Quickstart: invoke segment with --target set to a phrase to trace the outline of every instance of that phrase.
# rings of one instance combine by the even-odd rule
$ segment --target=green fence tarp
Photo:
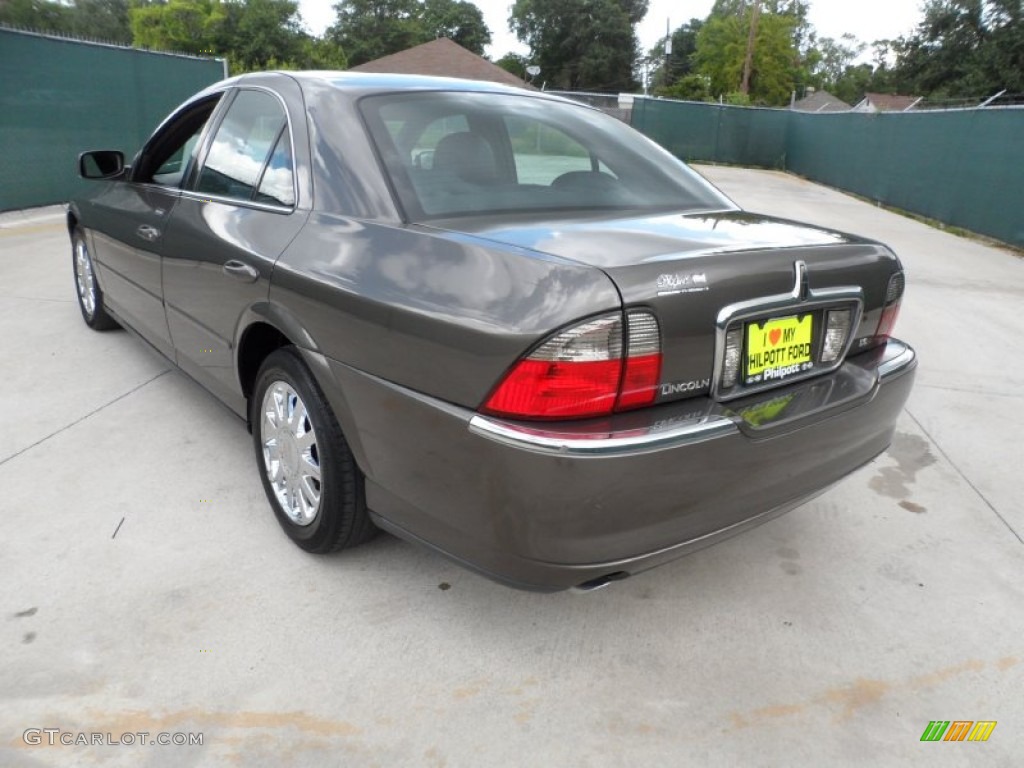
[[[150,133],[171,110],[189,96],[224,77],[223,61],[156,53],[46,36],[0,28],[0,211],[65,202],[85,184],[77,176],[76,159],[79,152],[91,149],[120,149],[130,159]]]
[[[1024,248],[1024,109],[1006,108],[869,114],[848,112],[818,114],[639,98],[635,102],[631,124],[688,162],[714,162],[789,170],[810,179]]]

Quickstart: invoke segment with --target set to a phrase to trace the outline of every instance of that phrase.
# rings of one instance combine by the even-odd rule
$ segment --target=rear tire
[[[334,415],[309,370],[294,347],[284,347],[271,353],[260,366],[250,404],[250,416],[256,459],[264,489],[282,529],[299,547],[311,553],[324,554],[355,546],[371,538],[377,530],[370,521],[365,502],[364,479]]]
[[[96,278],[95,268],[83,232],[76,228],[72,235],[72,257],[73,269],[79,306],[85,323],[94,330],[99,331],[109,330],[118,327],[118,323],[105,311],[103,294]]]

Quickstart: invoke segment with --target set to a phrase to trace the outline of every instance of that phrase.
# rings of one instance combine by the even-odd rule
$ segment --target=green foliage
[[[735,91],[724,95],[722,98],[723,103],[734,106],[751,106],[753,103],[752,99],[750,95],[741,91]]]
[[[704,23],[701,19],[695,18],[675,29],[671,35],[671,53],[665,57],[664,50],[668,38],[662,38],[648,53],[647,58],[650,88],[657,93],[668,89],[681,79],[692,74],[694,69],[693,56],[696,51],[697,36]]]
[[[481,56],[492,38],[478,7],[465,0],[357,0],[342,0],[333,6],[337,15],[335,23],[326,33],[326,38],[339,43],[348,55],[349,63],[354,66],[424,43],[439,37],[447,37]]]
[[[300,48],[294,59],[284,68],[288,69],[323,70],[343,70],[348,68],[349,64],[344,49],[332,41],[325,39],[307,36],[303,36]]]
[[[871,64],[866,63],[858,65],[846,67],[843,73],[827,90],[841,100],[852,106],[863,100],[865,92],[877,90],[885,90],[877,88],[877,80],[875,76],[875,69]]]
[[[924,18],[913,35],[893,42],[897,59],[893,74],[896,85],[907,92],[927,95],[933,98],[983,97],[1004,89],[1014,93],[1024,93],[1024,4],[1019,0],[928,0],[924,7]]]
[[[201,55],[217,55],[223,35],[221,31],[228,19],[228,13],[224,5],[217,0],[168,0],[167,4],[156,4],[134,7],[129,11],[134,45],[139,47]]]
[[[703,75],[695,74],[690,74],[676,80],[672,85],[656,87],[653,92],[656,96],[674,99],[690,101],[708,101],[712,98],[709,78]]]
[[[799,17],[789,11],[791,5],[779,2],[777,6],[787,12],[773,13],[768,2],[761,11],[756,33],[750,89],[751,103],[780,106],[788,103],[795,84],[797,63],[799,59],[796,34],[800,23]],[[698,33],[696,51],[693,58],[698,73],[709,77],[712,94],[730,94],[740,90],[753,10],[740,0],[718,0],[709,18]]]
[[[0,0],[0,23],[4,23],[43,31],[124,44],[130,44],[132,37],[128,16],[129,0],[75,0],[66,3],[53,0]]]
[[[244,4],[238,3],[225,4],[229,16],[220,32],[221,47],[228,51],[229,62],[238,71],[250,71],[268,68],[272,59],[284,62],[293,62],[299,53],[304,35],[299,24],[297,3],[290,0],[247,0]]]
[[[334,6],[337,13],[336,23],[325,33],[327,38],[336,42],[346,51],[350,65],[354,66],[427,42],[433,38],[422,22],[421,14],[422,6],[418,0],[343,0]]]
[[[529,64],[529,58],[512,52],[509,52],[497,60],[495,64],[520,78],[525,80],[529,77],[525,69]]]
[[[537,80],[551,87],[578,90],[632,90],[636,84],[633,73],[638,56],[635,26],[646,13],[648,0],[515,0],[508,23],[519,39],[531,47],[531,62],[542,68]]]
[[[302,30],[297,3],[293,0],[169,0],[165,3],[139,4],[129,10],[134,46],[227,58],[232,74],[269,69],[339,69],[347,66],[344,50],[333,41],[314,38]]]
[[[425,0],[422,9],[422,22],[427,31],[434,37],[446,37],[482,57],[485,47],[491,43],[491,33],[484,20],[481,10],[474,4],[465,0]]]

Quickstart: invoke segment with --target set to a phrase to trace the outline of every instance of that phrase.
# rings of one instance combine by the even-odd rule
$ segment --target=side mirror
[[[79,173],[82,178],[89,179],[111,179],[120,176],[125,169],[123,152],[112,150],[97,150],[80,153],[78,160]]]

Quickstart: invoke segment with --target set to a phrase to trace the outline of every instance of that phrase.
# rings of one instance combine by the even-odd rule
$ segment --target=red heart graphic
[[[781,336],[781,329],[777,328],[769,331],[769,340],[772,346],[775,346],[778,342]]]

